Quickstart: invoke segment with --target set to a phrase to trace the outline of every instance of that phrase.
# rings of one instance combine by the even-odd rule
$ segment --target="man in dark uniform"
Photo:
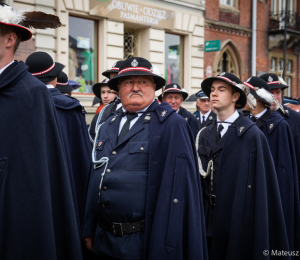
[[[194,138],[196,138],[196,136],[199,130],[199,125],[196,118],[188,111],[185,108],[181,107],[183,101],[188,97],[188,93],[182,90],[180,86],[178,84],[172,83],[166,86],[163,94],[159,95],[158,99],[163,102],[167,102],[174,110],[186,120],[191,128]]]
[[[205,127],[216,120],[216,115],[211,109],[211,105],[209,97],[208,98],[202,90],[197,93],[196,94],[196,95],[198,98],[196,102],[197,102],[197,106],[198,110],[192,114],[197,118],[201,130],[204,126]]]
[[[159,105],[155,98],[155,91],[165,86],[165,80],[161,77],[152,73],[152,65],[148,60],[141,58],[129,58],[121,64],[119,74],[108,82],[110,88],[119,92],[122,103],[122,110],[116,114],[109,117],[97,131],[93,152],[93,161],[94,165],[89,186],[83,232],[83,236],[88,248],[98,254],[102,255],[101,259],[138,259],[161,260],[175,259],[184,260],[207,259],[200,178],[197,166],[197,160],[193,142],[193,137],[187,122],[180,116],[166,103]]]
[[[120,107],[121,109],[121,102],[117,91],[111,90],[115,92],[117,96],[116,97],[114,101],[110,102],[110,104],[106,106],[104,110],[100,113],[96,114],[93,119],[89,128],[89,133],[92,144],[95,137],[95,134],[96,126],[98,126],[104,122],[111,113],[116,113],[116,112]],[[118,75],[120,65],[123,61],[118,61],[113,65],[111,69],[103,72],[102,75],[110,79],[117,75]],[[95,85],[100,83],[96,83],[93,87],[93,90]],[[101,118],[99,118],[99,115],[101,115]],[[101,97],[97,97],[100,98],[101,100]]]
[[[289,248],[275,168],[266,138],[254,123],[248,118],[238,113],[237,109],[245,106],[248,98],[251,98],[248,87],[242,85],[240,80],[235,75],[223,72],[215,77],[209,78],[203,81],[201,87],[205,94],[209,96],[217,115],[217,121],[199,131],[196,142],[199,158],[199,167],[204,186],[205,214],[208,248],[210,255],[210,259],[225,259],[236,260],[265,259],[264,250],[270,250],[278,248],[282,250],[288,250]]]
[[[262,79],[258,77],[250,77],[244,84],[250,88],[250,92],[256,99],[257,104],[255,108],[252,108],[247,104],[244,109],[250,111],[252,115],[251,120],[256,123],[256,124],[266,137],[268,142],[275,166],[280,192],[288,238],[289,239],[290,251],[300,250],[300,214],[298,178],[296,158],[293,142],[293,140],[289,126],[282,116],[276,111],[272,113],[269,107],[274,102],[274,98],[270,91],[269,85]]]
[[[298,173],[299,189],[300,187],[300,114],[288,107],[284,106],[283,105],[284,113],[282,111],[278,110],[279,114],[283,116],[285,120],[288,124],[292,133],[294,144],[296,155],[297,167]],[[270,87],[271,92],[277,100],[281,103],[282,101],[282,96],[281,91],[289,87],[283,80],[281,77],[279,77],[275,74],[268,73],[261,76],[262,79],[267,82],[267,83]]]
[[[77,215],[79,222],[79,226],[81,227],[83,221],[85,197],[91,166],[91,161],[90,157],[91,151],[91,147],[88,136],[85,118],[86,112],[77,99],[64,95],[56,88],[57,80],[59,77],[60,84],[68,84],[68,77],[62,71],[64,65],[56,62],[54,63],[50,55],[44,52],[36,52],[27,57],[26,64],[30,73],[46,85],[52,96],[58,117],[63,138],[66,155],[70,176],[75,204],[77,211]]]
[[[22,259],[27,260],[38,259],[49,260],[82,259],[76,212],[72,197],[69,175],[64,152],[62,139],[57,116],[51,96],[45,85],[30,74],[25,63],[12,60],[20,42],[28,40],[32,37],[31,31],[23,26],[27,21],[25,17],[35,17],[36,13],[32,12],[22,13],[22,11],[16,12],[9,6],[0,2],[0,102],[1,106],[0,115],[1,124],[0,131],[0,230],[0,259]],[[59,21],[58,17],[41,13],[36,16],[49,21],[53,18]],[[39,21],[39,26],[43,26],[43,21]]]

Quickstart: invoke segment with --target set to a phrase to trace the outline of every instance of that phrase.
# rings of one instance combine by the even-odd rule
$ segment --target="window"
[[[124,33],[124,60],[128,58],[134,57],[137,56],[137,35],[137,31],[135,30],[125,28]]]
[[[234,0],[220,0],[220,4],[229,6],[233,6],[234,2]]]
[[[95,82],[97,82],[97,56],[98,58],[97,49],[97,26],[95,21],[86,19],[73,17],[69,17],[69,80],[74,80],[79,82],[82,86],[77,90],[72,92],[92,93],[92,87]]]
[[[290,60],[288,60],[287,64],[287,68],[286,69],[287,73],[291,73],[292,71],[292,61]]]
[[[269,70],[274,71],[276,70],[276,59],[275,58],[271,58],[271,69]]]
[[[288,88],[284,90],[284,94],[285,96],[289,96],[290,98],[292,83],[292,77],[291,76],[287,76],[287,81],[286,82],[289,87]]]
[[[283,59],[280,59],[278,65],[278,70],[279,72],[283,70],[284,68],[283,69],[284,65],[283,67],[284,64]]]
[[[175,83],[179,84],[182,88],[183,87],[182,83],[183,83],[183,49],[183,38],[182,36],[165,33],[165,74],[166,84]]]

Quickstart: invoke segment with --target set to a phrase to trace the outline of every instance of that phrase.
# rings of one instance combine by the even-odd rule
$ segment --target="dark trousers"
[[[211,251],[212,241],[212,237],[207,237],[207,241],[208,255],[209,260],[211,256]]]

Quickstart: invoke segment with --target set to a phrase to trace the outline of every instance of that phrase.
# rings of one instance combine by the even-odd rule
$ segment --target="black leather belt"
[[[215,205],[215,201],[216,197],[215,195],[209,194],[206,192],[206,189],[204,193],[204,198],[206,201],[212,205]]]
[[[131,223],[107,223],[99,222],[100,227],[104,230],[107,231],[114,233],[117,236],[123,236],[124,234],[133,233],[137,232],[144,231],[145,220],[142,220],[142,221]]]

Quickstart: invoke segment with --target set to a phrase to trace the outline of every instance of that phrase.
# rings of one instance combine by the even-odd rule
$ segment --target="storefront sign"
[[[28,56],[33,53],[35,52],[35,39],[31,38],[30,40],[23,42],[21,42],[14,56],[15,61],[16,60],[25,62]]]
[[[93,15],[115,19],[130,22],[148,25],[149,26],[154,26],[169,29],[174,29],[174,18],[175,14],[174,11],[168,10],[146,5],[139,2],[134,2],[127,0],[90,0],[90,14]]]
[[[215,40],[213,41],[205,41],[205,52],[218,51],[221,49],[221,41],[219,40]]]

